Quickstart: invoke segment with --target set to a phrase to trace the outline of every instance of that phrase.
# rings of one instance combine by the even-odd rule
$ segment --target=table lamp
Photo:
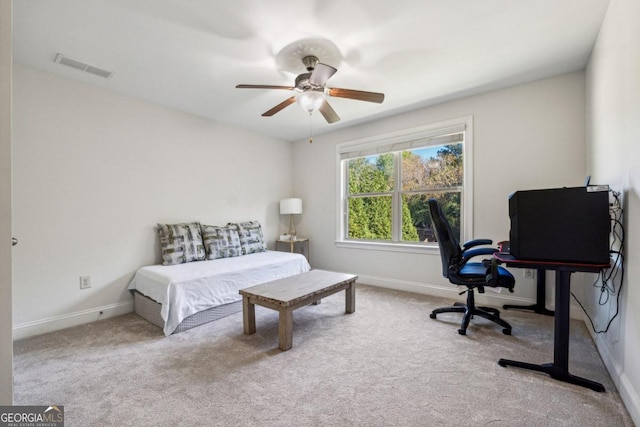
[[[290,216],[290,224],[288,233],[292,236],[296,236],[296,233],[293,215],[302,213],[302,200],[298,198],[291,198],[287,199],[280,200],[280,215],[289,214]]]

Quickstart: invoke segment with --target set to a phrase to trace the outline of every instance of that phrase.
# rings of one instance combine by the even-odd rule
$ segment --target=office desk
[[[537,269],[536,272],[536,303],[529,305],[513,305],[507,304],[503,305],[503,309],[510,309],[531,310],[538,314],[550,316],[554,315],[554,310],[548,310],[545,305],[546,297],[546,283],[545,270]]]
[[[499,365],[504,367],[511,366],[547,373],[554,379],[586,387],[599,392],[605,391],[603,384],[570,374],[568,369],[570,318],[570,275],[574,272],[590,272],[597,273],[604,269],[609,268],[610,264],[576,264],[560,262],[549,262],[515,259],[512,255],[497,252],[493,255],[497,260],[509,267],[524,268],[555,271],[555,306],[554,339],[554,362],[539,365],[535,364],[505,359],[498,360]]]
[[[536,303],[532,305],[503,305],[503,309],[520,309],[531,310],[538,314],[552,316],[554,315],[554,311],[546,309],[545,303],[546,299],[546,283],[545,270],[541,269],[536,269],[537,288],[536,291]],[[509,253],[510,249],[510,241],[502,241],[498,243],[499,251]]]

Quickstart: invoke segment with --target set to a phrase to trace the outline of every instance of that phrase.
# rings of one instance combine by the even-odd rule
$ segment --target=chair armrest
[[[490,245],[493,243],[492,240],[488,239],[474,239],[463,244],[463,251],[465,251],[470,248],[481,245]]]
[[[463,251],[462,255],[462,259],[458,265],[461,266],[465,264],[472,258],[477,256],[492,255],[499,250],[496,248],[485,247],[481,248],[471,249]]]

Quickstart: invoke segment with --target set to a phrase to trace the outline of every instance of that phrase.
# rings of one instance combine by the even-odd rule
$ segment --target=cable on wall
[[[620,198],[620,193],[615,191],[610,190],[614,201],[610,203],[611,231],[612,237],[609,250],[612,260],[612,264],[610,268],[603,270],[598,274],[592,286],[600,289],[600,294],[598,302],[599,306],[604,306],[610,302],[612,297],[615,296],[616,309],[614,314],[609,320],[605,328],[600,330],[597,330],[591,317],[583,305],[572,292],[571,294],[575,300],[583,310],[589,321],[593,330],[596,334],[605,333],[608,331],[613,321],[618,315],[620,311],[620,296],[624,280],[624,242],[625,236],[623,222],[623,210]]]

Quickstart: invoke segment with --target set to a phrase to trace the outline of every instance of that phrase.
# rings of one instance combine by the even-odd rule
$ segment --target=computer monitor
[[[609,248],[609,236],[611,225],[609,210],[608,186],[588,186],[582,187],[518,191],[509,196],[509,215],[511,224],[510,235],[510,252],[517,259],[592,264],[606,264],[610,263]]]

